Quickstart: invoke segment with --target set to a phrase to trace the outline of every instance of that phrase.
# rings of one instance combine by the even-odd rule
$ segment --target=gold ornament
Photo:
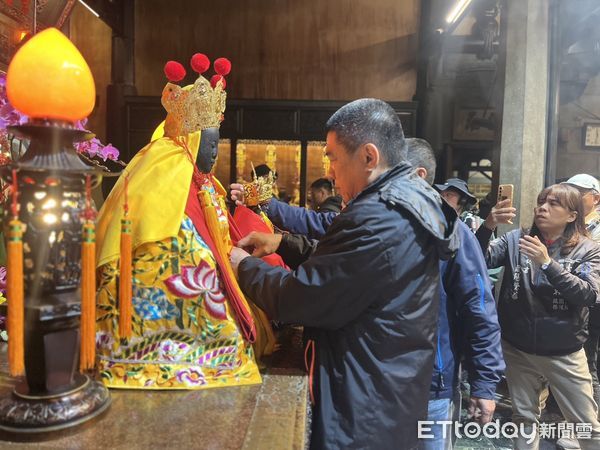
[[[183,88],[170,82],[164,87],[161,98],[161,103],[168,113],[164,128],[166,137],[175,137],[185,135],[197,131],[220,126],[226,106],[226,93],[223,88],[223,84],[220,80],[213,90],[209,81],[200,74],[194,84]]]
[[[257,206],[266,203],[272,198],[273,194],[274,176],[272,171],[269,172],[267,176],[257,177],[253,165],[252,168],[253,178],[252,182],[243,184],[244,196],[244,203],[248,206]]]
[[[246,159],[246,145],[242,143],[238,143],[236,146],[236,166],[237,178],[238,182],[243,182],[244,178],[243,176],[245,167]]]

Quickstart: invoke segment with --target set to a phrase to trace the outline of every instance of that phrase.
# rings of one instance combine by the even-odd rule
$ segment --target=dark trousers
[[[589,337],[584,346],[584,349],[586,354],[588,365],[592,379],[594,399],[600,408],[600,387],[598,371],[598,359],[600,335],[600,329],[589,329]]]

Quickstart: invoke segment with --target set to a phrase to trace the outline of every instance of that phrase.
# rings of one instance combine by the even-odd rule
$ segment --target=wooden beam
[[[125,0],[83,0],[86,4],[98,14],[100,19],[106,23],[116,34],[121,36],[125,33],[124,6]]]

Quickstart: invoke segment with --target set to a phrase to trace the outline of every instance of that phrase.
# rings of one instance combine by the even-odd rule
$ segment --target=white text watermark
[[[537,428],[522,423],[518,424],[510,422],[501,423],[498,419],[482,425],[477,422],[462,423],[455,421],[418,421],[418,439],[432,439],[438,437],[445,439],[451,436],[458,438],[464,437],[474,439],[484,437],[491,439],[505,438],[512,439],[522,437],[529,445],[535,440],[537,433],[543,439],[558,439],[562,438],[581,439],[590,439],[592,434],[592,423],[569,423],[565,422],[553,423],[540,423]]]

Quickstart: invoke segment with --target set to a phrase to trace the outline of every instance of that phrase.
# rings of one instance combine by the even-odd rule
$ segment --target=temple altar
[[[104,414],[79,427],[43,436],[44,442],[19,442],[17,437],[0,434],[2,449],[78,449],[105,448],[120,449],[143,448],[204,448],[230,450],[239,449],[303,449],[308,447],[309,435],[310,409],[308,405],[308,379],[302,366],[302,345],[299,330],[289,329],[280,338],[283,347],[267,361],[268,366],[262,370],[263,384],[257,385],[195,391],[151,391],[111,389],[112,404]],[[7,343],[0,343],[0,397],[9,396],[15,381],[9,377],[6,361]]]

